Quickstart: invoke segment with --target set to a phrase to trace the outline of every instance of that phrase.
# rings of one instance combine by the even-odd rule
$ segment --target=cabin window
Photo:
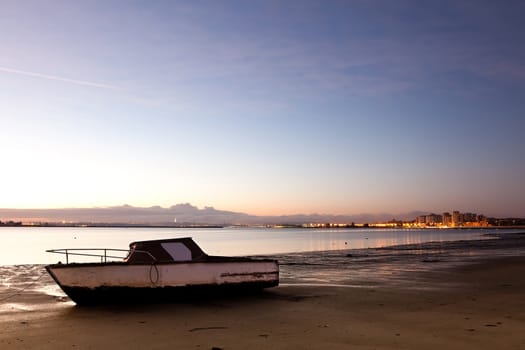
[[[178,242],[170,242],[168,243],[161,243],[162,248],[172,257],[174,261],[191,261],[192,259],[192,255],[191,250],[182,243]]]

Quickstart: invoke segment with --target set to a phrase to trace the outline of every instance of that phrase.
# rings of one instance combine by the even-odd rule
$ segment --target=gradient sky
[[[0,208],[42,208],[108,206],[127,204],[135,206],[170,205],[183,202],[255,214],[328,213],[335,214],[422,211],[469,211],[497,216],[525,216],[525,2],[481,0],[423,1],[326,1],[48,1],[0,0]]]

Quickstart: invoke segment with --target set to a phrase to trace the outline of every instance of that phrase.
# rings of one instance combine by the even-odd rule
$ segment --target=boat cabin
[[[196,261],[207,259],[207,255],[191,238],[187,237],[186,238],[166,239],[161,240],[139,241],[130,243],[130,250],[128,255],[124,260],[129,264],[139,264],[150,263],[173,262]]]

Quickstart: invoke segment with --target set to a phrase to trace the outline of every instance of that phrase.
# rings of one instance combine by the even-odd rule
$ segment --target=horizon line
[[[241,214],[259,217],[276,217],[299,216],[329,216],[334,217],[343,216],[391,216],[394,221],[397,216],[416,215],[439,215],[445,213],[449,213],[452,211],[447,211],[441,212],[437,211],[417,210],[408,210],[404,212],[394,213],[382,211],[378,212],[368,212],[339,214],[314,212],[306,213],[297,212],[292,214],[254,214],[246,212],[226,209],[217,209],[213,206],[206,206],[199,207],[188,202],[185,203],[178,203],[170,206],[164,207],[160,205],[142,206],[135,206],[127,204],[107,206],[79,207],[58,207],[48,208],[37,207],[27,208],[7,208],[9,207],[0,208],[0,210],[19,211],[48,211],[71,210],[90,210],[94,209],[107,210],[122,208],[137,209],[152,209],[154,208],[167,210],[179,206],[188,206],[200,211],[208,209],[224,212],[230,212],[236,214]],[[512,216],[514,215],[489,215],[481,214],[469,211],[456,210],[462,213],[470,213],[487,217],[500,218],[518,218],[525,217],[524,215]]]

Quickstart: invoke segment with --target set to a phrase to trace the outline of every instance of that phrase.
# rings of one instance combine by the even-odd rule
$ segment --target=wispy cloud
[[[113,89],[115,90],[120,88],[113,85],[82,80],[72,79],[64,77],[57,76],[51,75],[35,72],[28,71],[15,69],[7,67],[0,66],[0,71],[3,72],[22,75],[32,77],[49,80],[59,81],[77,85],[88,86],[98,88],[109,89]]]

